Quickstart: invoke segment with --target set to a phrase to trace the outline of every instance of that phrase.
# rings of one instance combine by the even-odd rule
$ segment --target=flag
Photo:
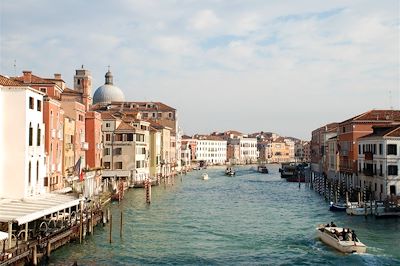
[[[83,181],[84,177],[84,172],[81,170],[79,177],[80,181]]]
[[[74,167],[74,174],[75,176],[79,176],[81,172],[80,166],[81,164],[81,156],[78,161],[76,163]]]

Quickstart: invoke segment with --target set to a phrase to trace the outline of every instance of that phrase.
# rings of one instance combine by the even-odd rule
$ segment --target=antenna
[[[16,59],[14,59],[14,65],[13,63],[14,71],[14,75],[16,78],[17,73],[16,75]]]
[[[392,99],[392,92],[390,88],[389,93],[389,102],[390,110],[393,110]]]

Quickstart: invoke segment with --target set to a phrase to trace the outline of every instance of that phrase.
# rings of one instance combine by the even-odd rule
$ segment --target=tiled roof
[[[385,136],[390,137],[400,137],[400,126],[398,126],[392,131],[390,132]]]
[[[124,122],[121,122],[119,126],[118,125],[117,130],[135,130],[135,128],[129,124]]]
[[[116,119],[111,113],[107,112],[101,112],[101,118],[104,120],[114,120]]]
[[[54,80],[52,79],[47,79],[39,77],[35,75],[31,74],[31,82],[28,84],[55,84]],[[18,77],[13,77],[12,79],[23,83],[24,81],[24,77],[22,76]]]
[[[5,86],[23,86],[25,85],[21,83],[12,79],[8,78],[4,76],[0,75],[0,85]]]
[[[112,107],[112,109],[116,108],[120,108],[121,103],[122,104],[124,105],[124,109],[130,109],[144,111],[173,111],[177,110],[161,102],[130,102],[127,101],[123,102],[112,102],[111,105],[116,105]],[[130,108],[133,104],[134,106],[135,107],[131,108]]]
[[[82,94],[82,93],[72,89],[68,88],[64,88],[63,93],[64,94]]]
[[[357,121],[361,122],[366,121],[400,121],[400,110],[371,110],[364,113],[351,118],[341,122],[341,124],[352,121]]]

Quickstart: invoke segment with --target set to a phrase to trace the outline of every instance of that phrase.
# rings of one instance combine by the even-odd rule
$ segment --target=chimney
[[[63,79],[61,78],[61,74],[57,73],[54,74],[54,79],[59,80]]]
[[[31,83],[32,81],[32,71],[23,71],[23,82],[26,83]]]

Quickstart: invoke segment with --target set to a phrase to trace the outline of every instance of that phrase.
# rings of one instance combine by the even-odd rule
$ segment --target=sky
[[[114,76],[114,84],[123,91],[127,101],[160,101],[178,110],[179,122],[185,134],[202,134],[218,131],[235,130],[245,133],[264,131],[310,140],[312,130],[332,122],[340,122],[372,109],[400,109],[399,53],[400,9],[398,0],[372,0],[334,1],[312,0],[293,1],[247,0],[118,0],[108,1],[0,0],[0,74],[8,76],[21,75],[23,70],[31,70],[33,74],[43,77],[52,77],[54,73],[60,73],[69,87],[73,87],[73,75],[82,65],[93,74],[93,91],[104,83],[104,76],[109,65]]]

